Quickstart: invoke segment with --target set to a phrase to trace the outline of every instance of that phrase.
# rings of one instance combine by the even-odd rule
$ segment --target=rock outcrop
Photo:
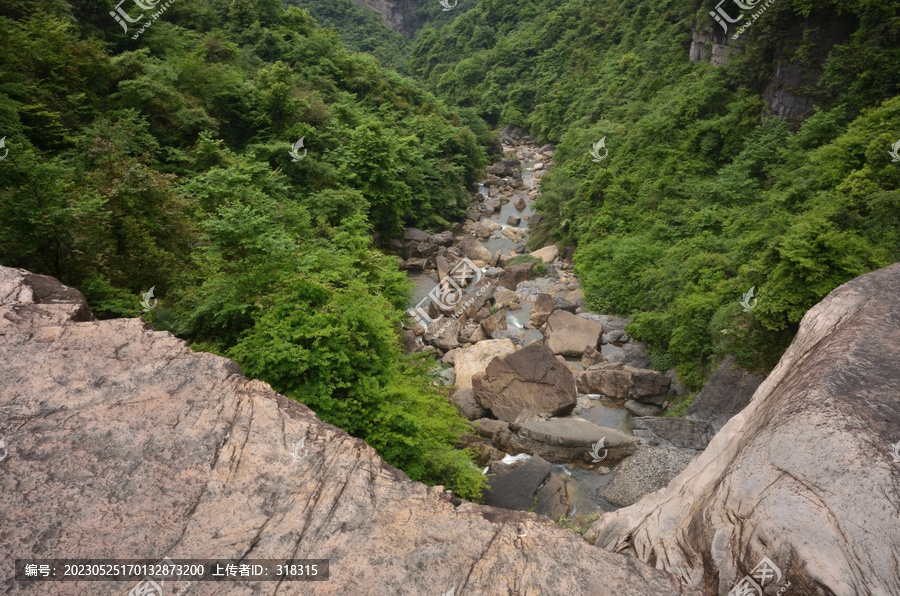
[[[663,490],[646,496],[634,505],[603,516],[585,536],[599,546],[626,553],[671,572],[710,594],[726,594],[766,557],[780,570],[780,580],[765,585],[765,594],[774,594],[790,581],[790,595],[834,594],[839,596],[900,594],[900,462],[892,458],[892,449],[900,440],[900,362],[900,320],[897,297],[900,293],[900,263],[860,277],[839,287],[803,317],[797,336],[777,366],[757,390],[750,404],[722,427],[705,450]]]
[[[600,345],[599,341],[603,331],[602,324],[579,317],[565,310],[554,310],[547,321],[545,329],[547,345],[555,354],[580,357],[587,347],[596,348]]]
[[[682,587],[672,576],[634,559],[596,548],[541,516],[461,502],[439,488],[416,483],[380,459],[364,442],[318,420],[306,406],[279,395],[263,382],[246,379],[233,361],[197,352],[167,332],[156,332],[137,318],[80,322],[81,300],[36,303],[24,282],[28,272],[0,267],[0,436],[5,438],[7,455],[0,463],[0,574],[4,594],[34,594],[36,590],[12,580],[15,558],[82,558],[329,558],[330,581],[276,584],[234,580],[226,585],[229,596],[265,593],[378,595],[417,594],[604,594],[651,596],[666,594],[701,596],[699,591]],[[40,585],[41,596],[122,596],[135,582],[46,583]],[[222,583],[193,583],[188,594],[202,596],[224,593]]]

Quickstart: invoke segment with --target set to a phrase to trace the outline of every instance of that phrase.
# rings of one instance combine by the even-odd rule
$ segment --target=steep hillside
[[[900,136],[900,11],[896,3],[777,1],[766,6],[745,32],[731,24],[727,37],[708,14],[715,6],[680,0],[640,2],[618,0],[484,1],[443,29],[424,28],[416,41],[412,69],[443,99],[475,110],[494,126],[519,125],[543,141],[557,143],[552,172],[542,180],[542,197],[536,206],[546,216],[531,242],[537,247],[549,240],[578,245],[576,260],[588,303],[599,311],[633,315],[632,335],[652,342],[657,368],[675,366],[692,387],[698,388],[724,354],[735,353],[743,365],[768,371],[786,347],[804,313],[837,285],[862,273],[896,261],[900,255],[900,167],[888,153]],[[752,289],[754,293],[746,313],[740,300]],[[723,8],[736,20],[737,6]],[[596,161],[589,151],[599,141]]]
[[[232,356],[248,373],[270,382],[276,389],[311,406],[320,417],[365,440],[414,479],[441,483],[475,499],[483,481],[466,454],[452,448],[467,425],[434,388],[422,362],[402,355],[398,331],[410,290],[396,258],[384,256],[374,243],[397,236],[407,224],[434,229],[465,213],[470,190],[486,160],[475,133],[464,124],[466,117],[449,109],[414,82],[379,66],[374,58],[346,51],[336,33],[318,28],[308,12],[272,0],[178,1],[143,13],[135,4],[110,15],[114,2],[8,2],[0,6],[0,33],[10,47],[0,55],[0,127],[7,153],[0,165],[0,263],[54,276],[85,293],[94,313],[102,318],[143,315],[158,328],[170,330],[204,350]]]

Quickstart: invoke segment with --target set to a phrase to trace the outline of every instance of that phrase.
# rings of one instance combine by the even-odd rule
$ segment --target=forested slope
[[[588,302],[597,311],[633,315],[632,335],[651,342],[657,368],[675,367],[697,389],[724,354],[735,353],[744,365],[767,371],[782,353],[804,313],[838,284],[900,258],[900,167],[888,153],[900,136],[900,10],[896,3],[775,0],[735,43],[731,41],[727,67],[689,61],[693,27],[721,32],[708,14],[714,4],[677,0],[484,0],[444,28],[425,27],[416,40],[412,68],[440,97],[477,111],[494,126],[519,125],[540,140],[558,143],[553,170],[542,181],[542,197],[537,206],[547,216],[532,240],[533,247],[552,240],[577,247],[576,262]],[[813,84],[795,85],[791,92],[813,99],[817,111],[803,122],[789,122],[773,114],[765,98],[774,79],[793,68],[821,73]],[[588,151],[603,138],[609,155],[596,163]],[[739,300],[752,287],[759,303],[746,313]],[[850,31],[847,37],[831,36],[832,23]]]
[[[467,426],[446,399],[434,390],[422,363],[403,356],[398,339],[409,287],[396,259],[379,252],[374,241],[396,236],[406,224],[435,229],[465,211],[469,189],[487,160],[475,134],[451,111],[415,83],[379,66],[373,57],[347,52],[334,32],[320,29],[308,13],[273,0],[180,0],[144,13],[134,4],[123,8],[131,23],[110,17],[114,2],[10,1],[0,5],[0,32],[7,48],[0,55],[0,130],[9,153],[0,164],[0,263],[54,276],[84,292],[98,317],[141,315],[140,295],[153,287],[159,306],[144,315],[156,328],[171,330],[197,347],[235,358],[248,375],[268,381],[276,390],[310,405],[322,419],[362,438],[414,479],[441,483],[470,498],[480,495],[481,477],[464,453],[451,448]],[[304,143],[293,158],[288,152],[302,136]],[[163,12],[142,32],[156,10]]]

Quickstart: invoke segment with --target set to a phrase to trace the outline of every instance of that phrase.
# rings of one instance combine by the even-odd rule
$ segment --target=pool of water
[[[616,429],[627,434],[632,434],[631,421],[631,413],[620,403],[603,398],[601,399],[591,399],[592,407],[581,410],[580,417],[596,425],[603,427]]]

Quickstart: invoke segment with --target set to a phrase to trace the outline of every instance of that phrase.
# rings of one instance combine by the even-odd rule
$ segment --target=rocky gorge
[[[522,263],[512,262],[527,232],[474,231],[493,227],[471,217],[457,231],[431,235],[409,230],[403,246],[425,277],[432,261],[437,279],[418,297],[424,324],[405,332],[408,350],[430,350],[446,367],[434,374],[476,430],[461,443],[478,451],[491,481],[484,506],[467,502],[440,488],[417,484],[379,458],[370,446],[319,420],[305,405],[279,395],[262,381],[247,379],[234,361],[189,349],[186,343],[137,319],[95,320],[82,294],[47,276],[0,266],[0,589],[7,594],[35,594],[29,583],[14,581],[13,561],[25,558],[328,558],[329,581],[305,583],[229,582],[227,594],[575,594],[628,596],[757,594],[889,596],[900,593],[900,371],[895,356],[900,346],[900,265],[889,266],[842,285],[806,314],[791,347],[768,377],[749,374],[726,358],[682,418],[660,416],[680,389],[676,378],[652,369],[642,347],[625,333],[625,319],[585,311],[568,252],[547,246]],[[485,214],[492,198],[531,218],[529,184],[545,150],[508,143],[521,163],[522,187],[513,182],[518,165],[508,164],[477,206]],[[134,588],[122,582],[46,582],[39,593],[53,595],[121,595]],[[222,594],[221,583],[174,584],[172,593]],[[551,521],[566,517],[590,527],[583,537]],[[497,232],[514,245],[498,245]]]
[[[530,222],[540,217],[531,207],[539,195],[538,181],[552,166],[552,146],[535,147],[522,132],[509,128],[503,135],[504,160],[491,165],[465,221],[434,235],[410,227],[394,247],[420,288],[410,313],[414,323],[405,333],[408,351],[431,351],[447,368],[438,370],[440,382],[452,388],[450,398],[478,430],[461,444],[477,452],[491,487],[485,502],[498,507],[536,511],[552,518],[583,524],[666,485],[707,443],[713,434],[682,427],[680,420],[659,418],[670,398],[683,391],[671,370],[666,374],[650,369],[650,357],[625,331],[626,319],[586,311],[579,281],[572,271],[572,248],[561,252],[554,244],[529,252],[526,248]],[[643,454],[633,460],[644,464],[620,469],[616,465],[643,451],[654,454],[650,465]]]

